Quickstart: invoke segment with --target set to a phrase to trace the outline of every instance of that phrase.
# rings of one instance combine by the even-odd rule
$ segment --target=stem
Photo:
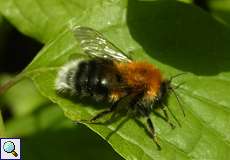
[[[1,85],[0,86],[0,96],[3,94],[14,85],[20,80],[22,79],[22,77],[20,73],[19,75],[18,75],[12,79],[6,82],[5,84]]]

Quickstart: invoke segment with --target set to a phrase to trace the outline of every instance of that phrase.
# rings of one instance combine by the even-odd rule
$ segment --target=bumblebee
[[[129,98],[128,109],[141,116],[146,117],[147,126],[148,130],[159,149],[160,146],[156,138],[156,133],[154,129],[154,126],[150,118],[150,113],[158,108],[162,109],[164,114],[165,119],[172,127],[173,125],[168,120],[168,116],[165,101],[166,101],[170,91],[174,92],[171,83],[172,77],[169,79],[164,79],[160,71],[153,65],[149,63],[140,61],[135,61],[106,39],[102,34],[88,27],[77,26],[73,29],[76,38],[81,48],[89,58],[81,58],[71,61],[63,66],[58,73],[56,81],[56,90],[60,93],[68,93],[71,95],[76,95],[85,97],[90,96],[97,100],[106,101],[112,104],[111,106],[94,116],[89,122],[93,122],[107,114],[114,112],[120,102]]]

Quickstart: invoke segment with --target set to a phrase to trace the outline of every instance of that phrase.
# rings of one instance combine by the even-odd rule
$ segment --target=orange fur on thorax
[[[157,94],[160,88],[161,80],[162,82],[162,77],[160,71],[151,64],[150,64],[146,62],[134,62],[130,63],[116,63],[118,70],[122,76],[122,78],[126,81],[127,85],[131,87],[136,91],[140,90],[141,91],[145,90],[146,92],[145,98],[152,99],[153,97],[154,99]]]

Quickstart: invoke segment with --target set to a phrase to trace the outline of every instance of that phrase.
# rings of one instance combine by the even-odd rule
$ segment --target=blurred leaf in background
[[[2,103],[6,104],[11,107],[11,111],[13,115],[13,116],[18,117],[30,114],[32,112],[37,108],[45,103],[47,103],[47,99],[41,96],[36,90],[34,86],[30,80],[26,79],[17,84],[13,87],[5,94],[1,97],[2,101]],[[8,79],[12,78],[12,76],[8,77],[7,75],[3,76],[0,77],[3,81],[8,81],[3,79]],[[29,95],[29,99],[28,97]]]
[[[2,112],[0,112],[1,113],[0,116],[0,137],[5,137],[6,133],[5,135],[5,129],[3,120],[2,116]]]
[[[218,18],[222,22],[229,26],[230,24],[230,1],[228,0],[212,0],[208,1],[209,3],[209,5],[212,11],[212,14]]]

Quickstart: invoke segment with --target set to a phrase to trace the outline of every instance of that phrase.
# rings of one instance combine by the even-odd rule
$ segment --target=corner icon
[[[13,159],[16,160],[20,160],[21,158],[20,151],[21,153],[21,148],[20,139],[14,138],[1,138],[1,155],[0,160],[9,160]]]

